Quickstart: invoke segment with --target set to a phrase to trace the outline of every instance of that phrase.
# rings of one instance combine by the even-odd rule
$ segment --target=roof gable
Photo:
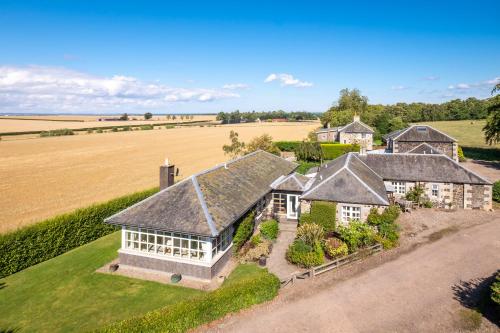
[[[352,122],[339,129],[340,132],[353,133],[374,133],[373,129],[359,120],[356,120]]]
[[[394,141],[398,141],[405,142],[403,141],[420,142],[456,142],[457,140],[446,134],[427,125],[413,125],[395,135],[391,137]]]
[[[442,154],[442,152],[441,152],[427,143],[425,142],[405,153],[425,154]]]

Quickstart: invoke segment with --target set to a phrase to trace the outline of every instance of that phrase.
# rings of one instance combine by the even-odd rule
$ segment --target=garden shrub
[[[492,196],[494,201],[499,202],[500,202],[500,181],[496,181],[493,185],[493,189]]]
[[[0,278],[14,273],[62,254],[72,249],[84,245],[119,229],[114,226],[102,222],[104,219],[156,193],[159,189],[155,188],[114,199],[100,204],[94,205],[48,219],[39,223],[24,227],[9,233],[0,235]]]
[[[306,244],[310,246],[312,246],[316,243],[320,242],[323,238],[324,234],[324,231],[322,227],[314,223],[310,223],[299,226],[297,229],[297,239],[301,240]]]
[[[326,239],[323,243],[323,247],[327,256],[331,259],[348,255],[348,247],[346,243],[339,239],[334,237]]]
[[[323,152],[321,146],[318,142],[313,142],[303,141],[294,149],[295,155],[297,160],[308,161],[319,161],[323,160]]]
[[[256,246],[261,243],[262,243],[262,238],[261,240],[260,234],[256,234],[251,237],[250,242],[252,246]]]
[[[322,226],[325,232],[331,232],[335,231],[336,215],[336,204],[332,202],[318,201],[313,201],[311,205],[311,218],[312,222]]]
[[[491,288],[491,297],[492,301],[496,303],[498,307],[499,305],[500,307],[500,274],[499,272],[496,276],[495,280],[492,284],[490,288]]]
[[[375,233],[373,229],[367,224],[359,221],[353,220],[346,226],[340,225],[338,228],[338,232],[341,238],[347,245],[350,253],[357,251],[361,247],[373,245],[375,242]]]
[[[272,245],[270,241],[268,240],[262,240],[262,241],[248,250],[243,256],[243,260],[249,262],[256,261],[263,256],[268,257],[271,251],[271,247]]]
[[[299,219],[299,226],[310,223],[314,223],[312,221],[312,217],[310,213],[301,213]]]
[[[269,220],[262,222],[260,225],[260,231],[262,235],[263,236],[268,239],[273,240],[277,238],[279,230],[279,226],[277,221],[275,220]]]
[[[286,258],[290,263],[298,265],[302,267],[309,268],[315,266],[321,265],[324,261],[324,254],[321,246],[319,242],[317,242],[311,246],[307,244],[301,239],[297,239],[290,245],[286,253]]]
[[[311,168],[319,166],[320,164],[319,162],[315,162],[299,161],[299,166],[295,171],[300,174],[307,174],[305,173],[311,169]]]
[[[293,152],[299,146],[301,142],[299,141],[279,141],[275,142],[275,144],[279,149],[280,151],[285,152]]]
[[[254,228],[254,221],[255,213],[253,210],[249,213],[236,224],[236,230],[233,237],[233,251],[235,252],[239,251],[244,244],[251,236],[253,232]]]
[[[458,158],[459,162],[465,162],[466,160],[466,158],[465,157],[461,146],[458,146],[457,151]]]
[[[342,144],[336,143],[330,144],[332,143],[328,143],[324,144],[321,144],[321,148],[324,160],[332,160],[337,158],[349,152],[359,152],[360,150],[360,146],[355,144]]]
[[[165,332],[176,333],[185,332],[200,325],[219,319],[230,313],[273,299],[277,295],[280,285],[279,279],[264,268],[259,275],[240,279],[235,282],[227,280],[218,290],[149,312],[142,316],[128,319],[106,326],[99,331],[103,332]]]
[[[425,191],[424,187],[420,185],[416,185],[410,189],[406,194],[405,197],[406,199],[416,203],[419,204],[421,203],[423,195]]]
[[[377,229],[379,237],[377,237],[376,241],[382,244],[384,248],[391,248],[398,244],[397,243],[399,239],[399,225],[395,222],[398,217],[400,213],[399,207],[395,205],[390,205],[392,206],[387,207],[381,215],[376,208],[372,208],[367,218],[367,223],[373,226]]]

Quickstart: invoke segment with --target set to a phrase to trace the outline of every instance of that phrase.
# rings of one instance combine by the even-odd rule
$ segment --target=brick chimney
[[[167,158],[164,165],[160,166],[160,180],[159,184],[160,188],[160,191],[174,184],[174,180],[175,166],[173,165],[169,165],[169,162]]]

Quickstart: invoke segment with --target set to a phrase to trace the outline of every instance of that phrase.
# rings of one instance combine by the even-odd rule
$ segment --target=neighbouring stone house
[[[387,143],[387,150],[391,153],[416,153],[425,154],[432,153],[430,154],[440,153],[444,154],[456,161],[458,161],[458,149],[457,140],[446,134],[427,125],[414,125],[401,130],[395,131],[383,136],[383,140]]]
[[[349,153],[325,164],[304,176],[294,172],[298,164],[263,151],[258,151],[194,175],[173,185],[174,166],[161,166],[160,171],[160,192],[106,219],[106,223],[122,227],[122,243],[119,252],[119,264],[186,275],[207,280],[217,275],[230,258],[235,224],[250,211],[255,211],[257,223],[263,218],[298,219],[301,213],[310,211],[312,201],[326,201],[336,203],[336,216],[339,223],[347,224],[351,220],[365,220],[370,210],[376,208],[381,211],[389,205],[393,196],[402,196],[413,186],[420,184],[426,187],[426,195],[433,201],[446,203],[448,207],[471,209],[490,209],[492,204],[492,184],[442,154],[367,154]]]
[[[330,128],[330,127],[321,129],[316,132],[318,142],[337,142],[347,144],[358,144],[368,150],[373,150],[373,136],[374,132],[372,128],[360,121],[360,116],[355,115],[352,122],[344,126]]]

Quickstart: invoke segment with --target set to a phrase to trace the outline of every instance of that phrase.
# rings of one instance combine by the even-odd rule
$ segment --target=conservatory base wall
[[[199,265],[192,263],[169,260],[168,258],[164,259],[153,258],[146,255],[134,254],[120,250],[119,253],[119,260],[120,264],[137,267],[161,271],[169,273],[179,273],[188,276],[206,280],[210,280],[218,274],[230,259],[232,255],[231,247],[229,247],[219,259],[211,265]]]

